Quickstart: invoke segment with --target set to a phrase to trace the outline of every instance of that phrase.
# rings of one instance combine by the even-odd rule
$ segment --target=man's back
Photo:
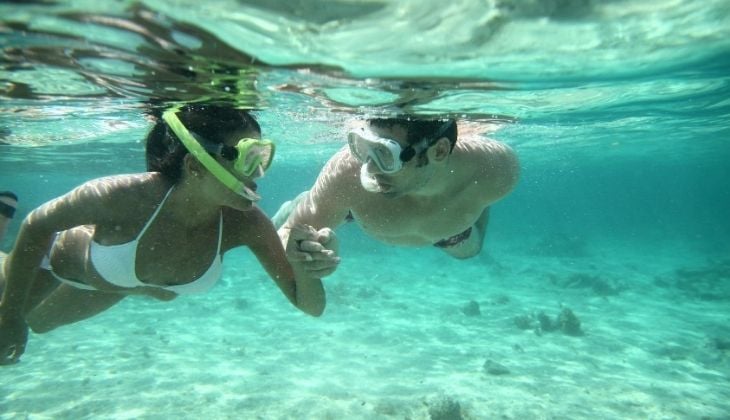
[[[309,195],[290,216],[287,225],[308,224],[318,229],[325,227],[335,228],[347,219],[354,219],[365,232],[377,239],[392,245],[415,246],[431,245],[464,232],[475,224],[487,207],[507,194],[516,183],[518,172],[517,160],[510,148],[498,142],[479,138],[467,138],[458,140],[449,156],[442,162],[432,162],[433,168],[428,172],[413,172],[415,178],[405,179],[380,173],[374,176],[381,187],[381,192],[367,191],[361,183],[363,164],[353,156],[347,147],[337,153],[323,169]],[[410,189],[402,188],[403,184],[414,186]]]

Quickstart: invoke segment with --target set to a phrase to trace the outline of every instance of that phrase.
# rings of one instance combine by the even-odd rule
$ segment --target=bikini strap
[[[221,209],[220,213],[219,222],[218,243],[217,250],[216,254],[218,258],[220,258],[220,254],[222,241],[223,231],[223,210]]]
[[[161,210],[173,189],[175,189],[173,185],[168,191],[160,202],[152,215],[148,220],[138,235],[135,240],[139,240],[143,235],[151,224],[156,218],[160,210]]]

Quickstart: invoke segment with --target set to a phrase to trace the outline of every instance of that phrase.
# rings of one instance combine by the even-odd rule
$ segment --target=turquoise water
[[[309,186],[328,157],[342,146],[349,119],[403,112],[453,117],[514,148],[521,161],[522,179],[513,193],[494,206],[483,253],[467,261],[453,261],[434,249],[393,248],[365,237],[354,225],[340,228],[343,264],[325,283],[329,307],[321,319],[306,318],[284,302],[246,249],[226,255],[224,279],[211,293],[163,304],[134,298],[97,317],[44,335],[32,335],[22,363],[0,370],[0,418],[649,418],[727,418],[730,414],[730,187],[730,5],[725,1],[471,1],[205,2],[159,1],[1,3],[0,12],[0,189],[19,193],[18,220],[38,205],[96,176],[144,171],[142,139],[150,125],[143,114],[149,107],[204,98],[255,107],[266,137],[278,141],[277,161],[260,185],[263,209],[272,216],[280,204]],[[542,333],[534,327],[540,311],[553,317],[568,306],[581,320],[585,336]],[[10,250],[19,223],[14,222],[0,248]],[[484,366],[490,361],[507,367],[510,373],[497,376]],[[481,315],[466,310],[473,300]]]

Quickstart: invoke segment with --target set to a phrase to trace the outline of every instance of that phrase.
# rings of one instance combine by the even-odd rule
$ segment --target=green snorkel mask
[[[221,144],[207,144],[203,141],[198,140],[184,125],[176,115],[177,109],[172,109],[164,112],[162,118],[177,136],[189,152],[214,176],[227,187],[236,193],[252,201],[258,201],[261,197],[237,178],[209,154],[214,153],[226,159],[234,162],[233,166],[236,172],[245,177],[261,176],[270,165],[274,157],[275,145],[271,141],[246,138],[241,139],[234,147]]]

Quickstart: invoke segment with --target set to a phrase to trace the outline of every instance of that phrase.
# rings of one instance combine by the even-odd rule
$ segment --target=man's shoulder
[[[485,137],[473,136],[463,138],[459,138],[455,145],[455,150],[466,152],[471,156],[482,157],[497,155],[509,155],[513,154],[512,149],[505,143]]]
[[[506,144],[492,139],[475,137],[467,139],[461,143],[461,147],[455,150],[455,161],[451,161],[465,171],[464,180],[469,185],[484,193],[490,202],[508,193],[515,185],[519,176],[519,166],[516,155],[511,148]]]
[[[360,170],[361,163],[351,154],[349,147],[344,146],[333,155],[323,169],[323,171],[329,171],[339,173],[354,173]]]
[[[334,154],[324,166],[321,171],[318,178],[318,183],[322,183],[341,186],[350,184],[357,179],[360,170],[361,164],[358,160],[354,158],[346,146]]]

